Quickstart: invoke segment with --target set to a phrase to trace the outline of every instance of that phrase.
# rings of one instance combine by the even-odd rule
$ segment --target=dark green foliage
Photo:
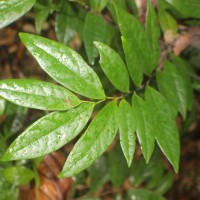
[[[106,0],[100,1],[80,1],[76,4],[62,0],[55,2],[50,0],[44,1],[23,1],[19,5],[16,0],[12,0],[12,4],[2,2],[3,6],[0,10],[0,27],[4,27],[24,14],[34,5],[37,32],[41,33],[42,25],[51,13],[56,12],[56,31],[58,42],[36,35],[25,33],[19,33],[20,39],[45,72],[60,85],[37,80],[21,79],[0,80],[0,114],[6,113],[9,120],[4,125],[0,143],[4,144],[9,138],[18,132],[20,128],[14,130],[10,128],[16,122],[13,114],[18,116],[18,111],[23,116],[27,113],[25,109],[9,103],[5,113],[5,99],[20,106],[49,111],[53,111],[36,121],[26,129],[13,141],[7,149],[3,146],[0,152],[3,156],[0,161],[6,161],[28,159],[43,156],[60,148],[71,141],[84,130],[84,132],[73,147],[59,176],[62,178],[76,175],[86,169],[89,174],[91,181],[91,192],[99,190],[105,181],[110,180],[115,187],[120,187],[127,177],[131,177],[135,186],[145,183],[147,189],[133,189],[128,192],[126,199],[163,199],[162,194],[168,190],[172,183],[172,173],[165,174],[161,162],[156,163],[161,157],[154,158],[157,145],[178,173],[180,150],[179,132],[176,123],[176,118],[179,112],[184,120],[187,120],[187,115],[194,107],[192,83],[190,77],[190,70],[188,64],[179,57],[170,56],[161,63],[160,31],[171,31],[173,35],[177,33],[177,23],[174,17],[168,10],[178,13],[181,18],[193,17],[200,18],[198,12],[194,9],[194,5],[199,6],[197,0],[182,2],[178,0],[168,1],[163,0],[158,2],[158,18],[152,3],[148,0],[146,19],[144,27],[137,18],[137,8],[134,1],[110,1]],[[35,177],[34,173],[25,167],[26,166],[10,166],[1,170],[5,181],[19,184],[26,183]],[[72,39],[77,36],[84,45],[85,51],[82,55],[87,55],[88,61],[93,67],[89,66],[79,53],[67,46]],[[113,86],[114,90],[112,95],[105,94],[108,88],[102,85],[104,74]],[[138,140],[144,159],[139,161],[134,158]],[[115,148],[106,156],[100,157],[111,145],[116,143]],[[102,11],[108,12],[111,19],[108,20]],[[10,112],[9,105],[15,109],[14,113]],[[127,11],[128,6],[133,13]],[[195,11],[190,15],[191,9]],[[19,175],[22,179],[18,180]]]

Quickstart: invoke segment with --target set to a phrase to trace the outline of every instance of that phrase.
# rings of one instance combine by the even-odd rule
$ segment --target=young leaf
[[[84,33],[84,42],[87,55],[90,63],[93,65],[94,63],[95,58],[98,56],[98,51],[94,44],[92,43],[95,41],[105,42],[106,38],[106,34],[108,30],[108,26],[102,16],[100,16],[90,12],[88,12],[88,13],[85,20]]]
[[[65,86],[71,90],[77,93],[87,97],[97,99],[101,99],[105,97],[104,91],[102,87],[101,83],[97,75],[93,70],[93,69],[89,67],[78,53],[65,45],[52,40],[47,39],[42,37],[30,34],[24,33],[19,33],[20,37],[23,42],[30,52],[37,60],[40,65],[43,69],[45,71],[55,80],[61,84]]]
[[[35,173],[31,170],[22,166],[11,166],[13,167],[8,167],[4,169],[3,170],[3,175],[7,181],[13,184],[20,185],[29,183],[35,176]]]
[[[160,48],[159,44],[160,30],[158,23],[156,14],[154,9],[150,0],[148,0],[148,6],[146,20],[146,25],[145,23],[146,29],[146,34],[148,39],[150,43],[151,48],[151,52],[152,58],[154,62],[153,61],[154,66],[156,66],[158,61],[160,57]]]
[[[132,109],[129,103],[125,100],[121,100],[120,104],[119,105],[119,125],[120,141],[123,152],[127,161],[129,167],[130,167],[133,157],[136,145],[136,135],[135,137],[136,126],[134,116],[132,112]]]
[[[135,123],[136,127],[136,131],[141,147],[146,163],[148,163],[150,159],[154,149],[154,140],[155,142],[154,135],[154,128],[152,125],[152,117],[150,114],[149,108],[145,102],[140,97],[135,94],[134,94],[132,98],[132,106]]]
[[[94,163],[96,159],[100,157],[105,150],[107,149],[114,139],[117,132],[118,127],[117,110],[116,102],[112,101],[101,110],[94,119],[89,126],[84,134],[75,145],[73,149],[70,153],[64,166],[63,169],[60,174],[59,177],[67,177],[72,176],[80,172],[88,167],[93,163]]]
[[[148,40],[145,32],[142,26],[137,19],[132,15],[122,9],[118,7],[117,8],[117,15],[119,27],[124,38],[126,42],[125,45],[122,39],[127,65],[133,82],[138,85],[142,84],[137,82],[135,77],[139,76],[135,73],[135,69],[140,68],[141,68],[144,73],[148,75],[150,75],[150,74],[155,67],[151,58],[151,54],[149,53],[151,50],[150,44]]]
[[[76,106],[82,102],[72,93],[68,90],[60,86],[50,83],[42,81],[37,80],[23,79],[6,79],[8,80],[4,80],[0,81],[0,95],[6,99],[16,104],[21,106],[39,109],[44,110],[66,110],[72,107]],[[70,102],[68,103],[66,102],[66,98]]]
[[[75,108],[68,111],[62,112],[53,112],[45,116],[34,123],[30,126],[12,143],[3,156],[1,160],[7,161],[10,160],[29,159],[45,155],[58,149],[70,141],[79,134],[84,127],[88,121],[92,112],[94,104],[92,103],[83,103]]]
[[[19,18],[31,9],[35,2],[35,0],[11,0],[7,1],[1,1],[0,4],[0,28],[2,28],[6,26]]]
[[[159,90],[161,93],[166,99],[173,109],[176,116],[178,110],[180,112],[185,120],[186,116],[187,106],[187,96],[184,82],[179,72],[176,67],[171,63],[167,61],[166,61],[164,65],[164,70],[161,72],[157,73],[156,79],[157,77],[157,82]]]
[[[174,168],[177,173],[179,166],[180,146],[178,130],[176,125],[176,121],[174,115],[165,98],[158,92],[154,89],[148,86],[146,89],[145,94],[145,99],[148,106],[151,111],[151,113],[154,113],[151,117],[153,121],[157,121],[157,126],[154,127],[154,129],[155,137],[161,149],[170,162]]]
[[[123,61],[118,53],[108,46],[104,44],[99,42],[95,42],[95,44],[99,51],[100,55],[100,64],[104,72],[114,86],[119,90],[123,92],[128,92],[129,90],[129,77],[128,72],[125,65]]]

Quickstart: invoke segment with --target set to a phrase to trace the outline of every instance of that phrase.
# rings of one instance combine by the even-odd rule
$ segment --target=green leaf
[[[79,106],[75,108],[68,111],[62,112],[53,112],[49,114],[38,120],[26,129],[9,147],[4,155],[1,160],[7,161],[8,160],[29,159],[42,156],[54,151],[58,149],[70,141],[79,134],[84,127],[88,121],[91,115],[93,109],[94,103],[84,103]]]
[[[176,172],[178,172],[179,164],[180,148],[180,144],[178,130],[176,125],[176,121],[174,115],[165,98],[158,92],[154,89],[148,86],[146,88],[145,95],[145,99],[147,103],[147,106],[151,109],[151,113],[155,113],[151,116],[152,120],[157,122],[157,126],[154,127],[154,131],[157,142],[159,145],[162,151],[168,159],[174,168]]]
[[[36,29],[37,33],[40,33],[42,28],[43,23],[45,22],[51,11],[51,2],[49,0],[43,1],[45,0],[37,0],[34,6],[35,21]]]
[[[191,73],[190,71],[191,67],[190,67],[189,63],[188,63],[179,57],[173,56],[172,59],[173,64],[178,68],[178,71],[183,80],[185,90],[186,94],[186,98],[188,110],[191,110],[194,104],[194,99],[193,90],[190,74]]]
[[[0,4],[0,28],[2,28],[8,25],[19,18],[31,9],[35,2],[35,0],[8,0],[10,1],[6,0],[8,1],[1,1]]]
[[[90,180],[90,193],[95,192],[96,192],[101,189],[103,185],[108,179],[109,178],[108,173],[108,169],[106,156],[101,156],[92,166],[88,168]]]
[[[78,53],[65,45],[42,37],[30,34],[24,33],[19,33],[20,37],[23,42],[33,56],[35,57],[42,68],[45,71],[55,80],[66,87],[75,92],[82,95],[90,98],[99,99],[103,99],[105,96],[101,83],[97,75],[93,70],[93,69],[89,67]]]
[[[128,167],[125,160],[124,156],[119,143],[118,142],[113,151],[108,154],[108,170],[110,178],[111,181],[114,186],[117,187],[121,186],[128,175]]]
[[[6,106],[6,100],[5,99],[0,97],[0,116],[2,116],[4,114]]]
[[[129,90],[129,77],[128,72],[124,63],[122,59],[118,53],[108,46],[102,43],[98,42],[94,42],[99,51],[100,55],[100,64],[104,72],[114,86],[119,90],[123,92],[128,92]]]
[[[128,164],[128,166],[130,166],[132,162],[135,149],[136,145],[136,135],[135,137],[136,126],[134,116],[132,112],[132,109],[130,105],[127,101],[123,99],[120,103],[119,106],[119,125],[120,141],[122,149]]]
[[[83,32],[83,20],[80,19],[78,11],[73,9],[73,8],[68,2],[64,2],[64,4],[61,10],[56,16],[55,27],[56,35],[60,43],[68,44],[78,31],[79,35],[80,36],[81,36],[80,33]]]
[[[130,189],[132,190],[128,190],[128,192],[126,200],[164,200],[164,198],[159,194],[155,192],[149,191],[151,190],[143,189]]]
[[[177,21],[173,18],[174,17],[165,10],[167,10],[167,6],[165,0],[159,0],[158,3],[158,16],[161,28],[163,32],[168,32],[173,34],[173,35],[177,34],[178,28]]]
[[[159,194],[163,194],[165,193],[172,187],[174,179],[173,178],[173,174],[169,172],[160,179],[160,182],[157,189],[156,188],[156,192],[161,193]]]
[[[152,58],[154,62],[153,61],[154,66],[156,66],[160,57],[160,48],[159,44],[160,30],[158,23],[156,14],[154,9],[150,0],[148,0],[148,6],[146,20],[146,25],[145,23],[146,29],[146,34],[148,39],[150,43],[151,48],[151,52]]]
[[[152,117],[149,108],[144,100],[139,97],[138,95],[134,94],[132,98],[132,108],[136,127],[136,131],[141,147],[146,163],[148,163],[150,159],[154,149],[155,140],[154,137],[155,137],[154,132],[154,128],[152,125]]]
[[[90,6],[91,6],[94,11],[95,9],[95,11],[100,13],[106,6],[109,0],[94,0],[96,1],[92,0],[89,0]]]
[[[96,57],[98,57],[99,54],[98,51],[93,42],[96,41],[105,42],[106,40],[106,35],[108,30],[108,26],[102,16],[94,14],[95,13],[88,12],[88,13],[85,20],[84,33],[84,42],[87,55],[90,63],[93,65]]]
[[[177,10],[181,13],[184,18],[200,18],[200,11],[199,13],[200,5],[200,1],[198,0],[183,0],[185,1],[179,0],[166,0],[167,2],[173,6]]]
[[[50,83],[42,81],[37,80],[23,79],[6,79],[8,80],[4,80],[0,81],[0,95],[6,99],[16,104],[21,106],[39,109],[44,110],[66,110],[72,107],[76,106],[82,102],[72,93],[66,89],[60,86]]]
[[[140,71],[145,73],[145,74],[149,75],[156,66],[154,66],[153,61],[151,58],[151,54],[149,53],[151,50],[150,43],[142,26],[138,20],[137,18],[120,8],[118,6],[117,9],[117,15],[119,27],[124,38],[123,37],[122,43],[123,41],[123,46],[126,58],[126,60],[130,75],[134,83],[138,86],[142,83],[138,81],[136,77],[141,75],[142,74],[137,74],[135,73],[139,71],[138,67],[142,69]]]
[[[100,157],[105,150],[107,149],[114,139],[117,132],[118,127],[117,110],[116,102],[112,101],[103,108],[97,115],[91,123],[84,134],[78,141],[75,145],[73,149],[70,153],[66,162],[59,176],[60,177],[67,177],[72,176],[80,172],[88,167],[93,163],[94,163],[96,159]]]
[[[173,109],[175,116],[176,116],[178,110],[182,115],[184,120],[186,118],[187,106],[187,95],[184,82],[180,74],[180,73],[174,64],[167,61],[166,61],[164,65],[164,69],[165,70],[158,72],[156,78],[159,90],[161,93],[166,99],[169,104]]]
[[[24,126],[25,120],[27,119],[28,109],[24,107],[18,106],[15,104],[8,102],[7,101],[5,116],[6,116],[6,120],[3,124],[3,132],[4,137],[6,140],[11,137],[13,136],[21,130]]]
[[[134,43],[131,43],[122,36],[122,38],[121,36],[124,51],[126,59],[126,63],[129,71],[129,73],[133,82],[136,86],[140,86],[143,80],[143,70],[141,66],[143,65],[143,60],[141,59],[137,59],[137,52],[139,55],[139,51],[134,52],[133,49]],[[134,63],[133,65],[133,61],[134,59]]]
[[[14,166],[12,167],[8,167],[4,169],[3,170],[3,175],[7,181],[13,184],[19,185],[23,184],[27,184],[28,183],[35,177],[35,173],[31,170],[22,166]]]

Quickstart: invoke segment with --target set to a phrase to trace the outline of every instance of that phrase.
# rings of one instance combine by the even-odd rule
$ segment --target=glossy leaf
[[[21,106],[39,109],[44,110],[66,110],[72,107],[76,106],[82,102],[72,93],[68,90],[60,86],[50,83],[42,81],[37,80],[23,79],[6,79],[8,80],[4,80],[0,81],[0,95],[6,99],[16,104]],[[68,102],[65,101],[68,100]]]
[[[129,90],[129,77],[128,72],[124,63],[122,59],[118,53],[111,48],[105,44],[99,42],[95,42],[95,44],[99,51],[100,55],[100,64],[104,72],[114,86],[119,90],[123,92],[128,92]]]
[[[137,81],[136,77],[141,75],[135,73],[140,70],[136,68],[141,68],[144,73],[148,75],[150,74],[155,67],[151,58],[151,54],[148,53],[152,50],[151,49],[150,44],[148,40],[144,30],[137,18],[120,8],[118,6],[117,8],[117,15],[119,27],[124,38],[126,42],[125,44],[123,40],[122,39],[127,64],[131,77],[133,81],[137,86],[141,84],[141,83]]]
[[[150,113],[149,108],[142,98],[141,100],[141,98],[138,95],[134,94],[132,98],[132,106],[134,118],[136,126],[136,131],[141,147],[146,163],[148,163],[150,159],[154,149],[154,140],[155,142],[154,135],[154,128],[152,125],[152,117]]]
[[[134,153],[136,146],[136,138],[135,134],[136,128],[135,120],[134,116],[132,112],[132,109],[129,103],[125,100],[121,100],[120,104],[119,105],[119,125],[120,141],[122,149],[128,164],[128,166],[130,166],[132,162]]]
[[[12,167],[8,167],[4,169],[3,170],[3,175],[8,182],[18,185],[25,184],[29,183],[35,176],[35,173],[31,170],[22,166],[14,166]]]
[[[187,95],[184,82],[180,74],[175,65],[167,61],[166,61],[164,65],[164,69],[162,72],[158,72],[156,77],[159,90],[161,93],[166,99],[173,109],[175,116],[177,113],[179,110],[185,120],[186,116],[187,106]]]
[[[200,11],[199,13],[200,5],[200,1],[198,0],[183,0],[185,1],[181,0],[165,0],[169,3],[177,10],[181,13],[184,18],[200,18]]]
[[[113,151],[109,152],[108,157],[108,170],[110,179],[112,183],[115,187],[117,187],[121,186],[128,175],[128,167],[125,160],[123,153],[119,144],[118,142]]]
[[[97,99],[101,99],[105,97],[105,95],[100,81],[96,73],[86,63],[78,53],[65,45],[42,37],[30,34],[24,33],[20,33],[20,37],[23,42],[33,56],[35,57],[42,68],[45,71],[55,80],[66,87],[75,92],[84,96],[91,98]]]
[[[79,106],[75,108],[68,111],[62,112],[53,112],[45,116],[34,123],[25,130],[10,146],[7,150],[1,160],[7,161],[8,160],[29,159],[42,156],[54,151],[58,149],[70,141],[79,134],[84,127],[88,121],[91,115],[93,108],[93,103],[84,103]]]
[[[84,42],[86,51],[90,64],[94,65],[95,58],[99,55],[98,51],[93,42],[95,41],[104,42],[106,41],[106,37],[108,26],[103,17],[98,15],[94,13],[88,12],[88,13],[85,19],[84,34]]]
[[[149,190],[145,189],[131,189],[130,191],[129,189],[126,200],[164,200],[164,199],[159,193],[153,192]]]
[[[64,166],[62,171],[59,176],[60,177],[67,177],[72,176],[80,172],[91,165],[91,164],[95,162],[95,160],[101,156],[103,152],[107,149],[114,139],[117,132],[118,127],[117,110],[116,102],[112,101],[103,108],[97,115],[93,120],[83,135],[78,141],[75,145],[73,149],[70,153]]]
[[[151,49],[151,53],[153,61],[155,61],[152,63],[156,66],[160,57],[160,48],[159,44],[160,30],[158,23],[156,14],[153,6],[150,0],[148,0],[148,6],[146,20],[145,29],[147,37],[150,43]]]
[[[173,64],[177,67],[178,71],[181,76],[183,80],[185,90],[186,94],[187,107],[189,111],[190,110],[191,110],[194,104],[194,98],[192,84],[190,75],[191,71],[190,72],[191,67],[190,67],[189,63],[188,63],[179,57],[175,57],[175,55],[172,59]]]
[[[0,28],[2,28],[8,25],[19,18],[31,9],[35,2],[35,0],[11,0],[7,1],[5,0],[0,2]]]
[[[152,111],[150,112],[155,114],[151,116],[152,120],[157,122],[157,126],[154,127],[154,131],[156,140],[162,151],[168,159],[174,168],[177,173],[179,167],[180,145],[178,130],[176,125],[176,121],[174,115],[165,98],[158,92],[154,89],[148,86],[146,89],[145,94],[145,98],[148,106],[151,110]]]

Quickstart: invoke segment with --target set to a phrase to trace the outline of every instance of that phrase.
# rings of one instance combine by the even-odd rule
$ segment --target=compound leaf
[[[101,83],[96,73],[86,63],[78,53],[65,45],[52,40],[47,39],[40,36],[24,33],[20,33],[20,37],[23,42],[33,56],[35,57],[42,68],[45,71],[55,80],[66,87],[75,92],[84,96],[91,98],[97,99],[101,99],[105,97],[104,91],[102,87]]]
[[[67,177],[72,176],[78,173],[88,167],[93,163],[94,163],[96,159],[100,157],[105,150],[107,149],[114,139],[117,132],[118,127],[117,110],[116,102],[112,101],[103,108],[97,115],[91,123],[84,134],[78,141],[75,145],[73,149],[70,153],[64,166],[63,169],[60,174],[59,177]]]
[[[6,26],[19,18],[31,9],[35,2],[35,0],[9,0],[5,1],[1,1],[0,4],[0,28],[2,28]]]
[[[132,109],[129,103],[125,100],[121,100],[120,104],[119,105],[119,125],[120,141],[122,149],[128,164],[128,166],[130,166],[132,162],[135,149],[136,145],[136,138],[135,134],[136,128],[134,116],[132,112]]]
[[[122,59],[118,53],[111,48],[105,44],[99,42],[95,42],[95,44],[99,51],[100,55],[100,64],[104,72],[114,86],[119,90],[123,92],[128,92],[129,90],[129,77],[128,72],[124,63]]]
[[[66,110],[75,106],[79,105],[81,102],[74,94],[65,88],[61,87],[61,86],[46,82],[37,80],[23,79],[6,79],[8,80],[4,80],[0,81],[0,95],[6,99],[16,104],[21,106],[39,109],[44,110]]]
[[[179,166],[180,146],[178,130],[176,125],[176,121],[174,115],[165,98],[158,92],[154,89],[148,86],[147,87],[145,93],[145,99],[148,106],[151,111],[151,113],[155,113],[151,116],[152,120],[157,122],[155,127],[154,128],[155,137],[161,149],[174,168],[177,173]]]
[[[53,112],[49,114],[38,120],[30,126],[12,143],[3,156],[1,160],[7,161],[8,160],[29,159],[42,156],[58,149],[70,141],[79,134],[84,127],[88,121],[91,115],[93,109],[94,103],[83,103],[75,108],[68,111],[62,112]]]
[[[132,106],[134,118],[136,126],[136,131],[141,147],[146,163],[148,163],[150,159],[154,149],[154,140],[155,142],[154,135],[154,127],[151,125],[153,124],[151,118],[152,120],[151,112],[150,114],[149,108],[143,99],[141,99],[138,95],[134,94],[132,98]]]

